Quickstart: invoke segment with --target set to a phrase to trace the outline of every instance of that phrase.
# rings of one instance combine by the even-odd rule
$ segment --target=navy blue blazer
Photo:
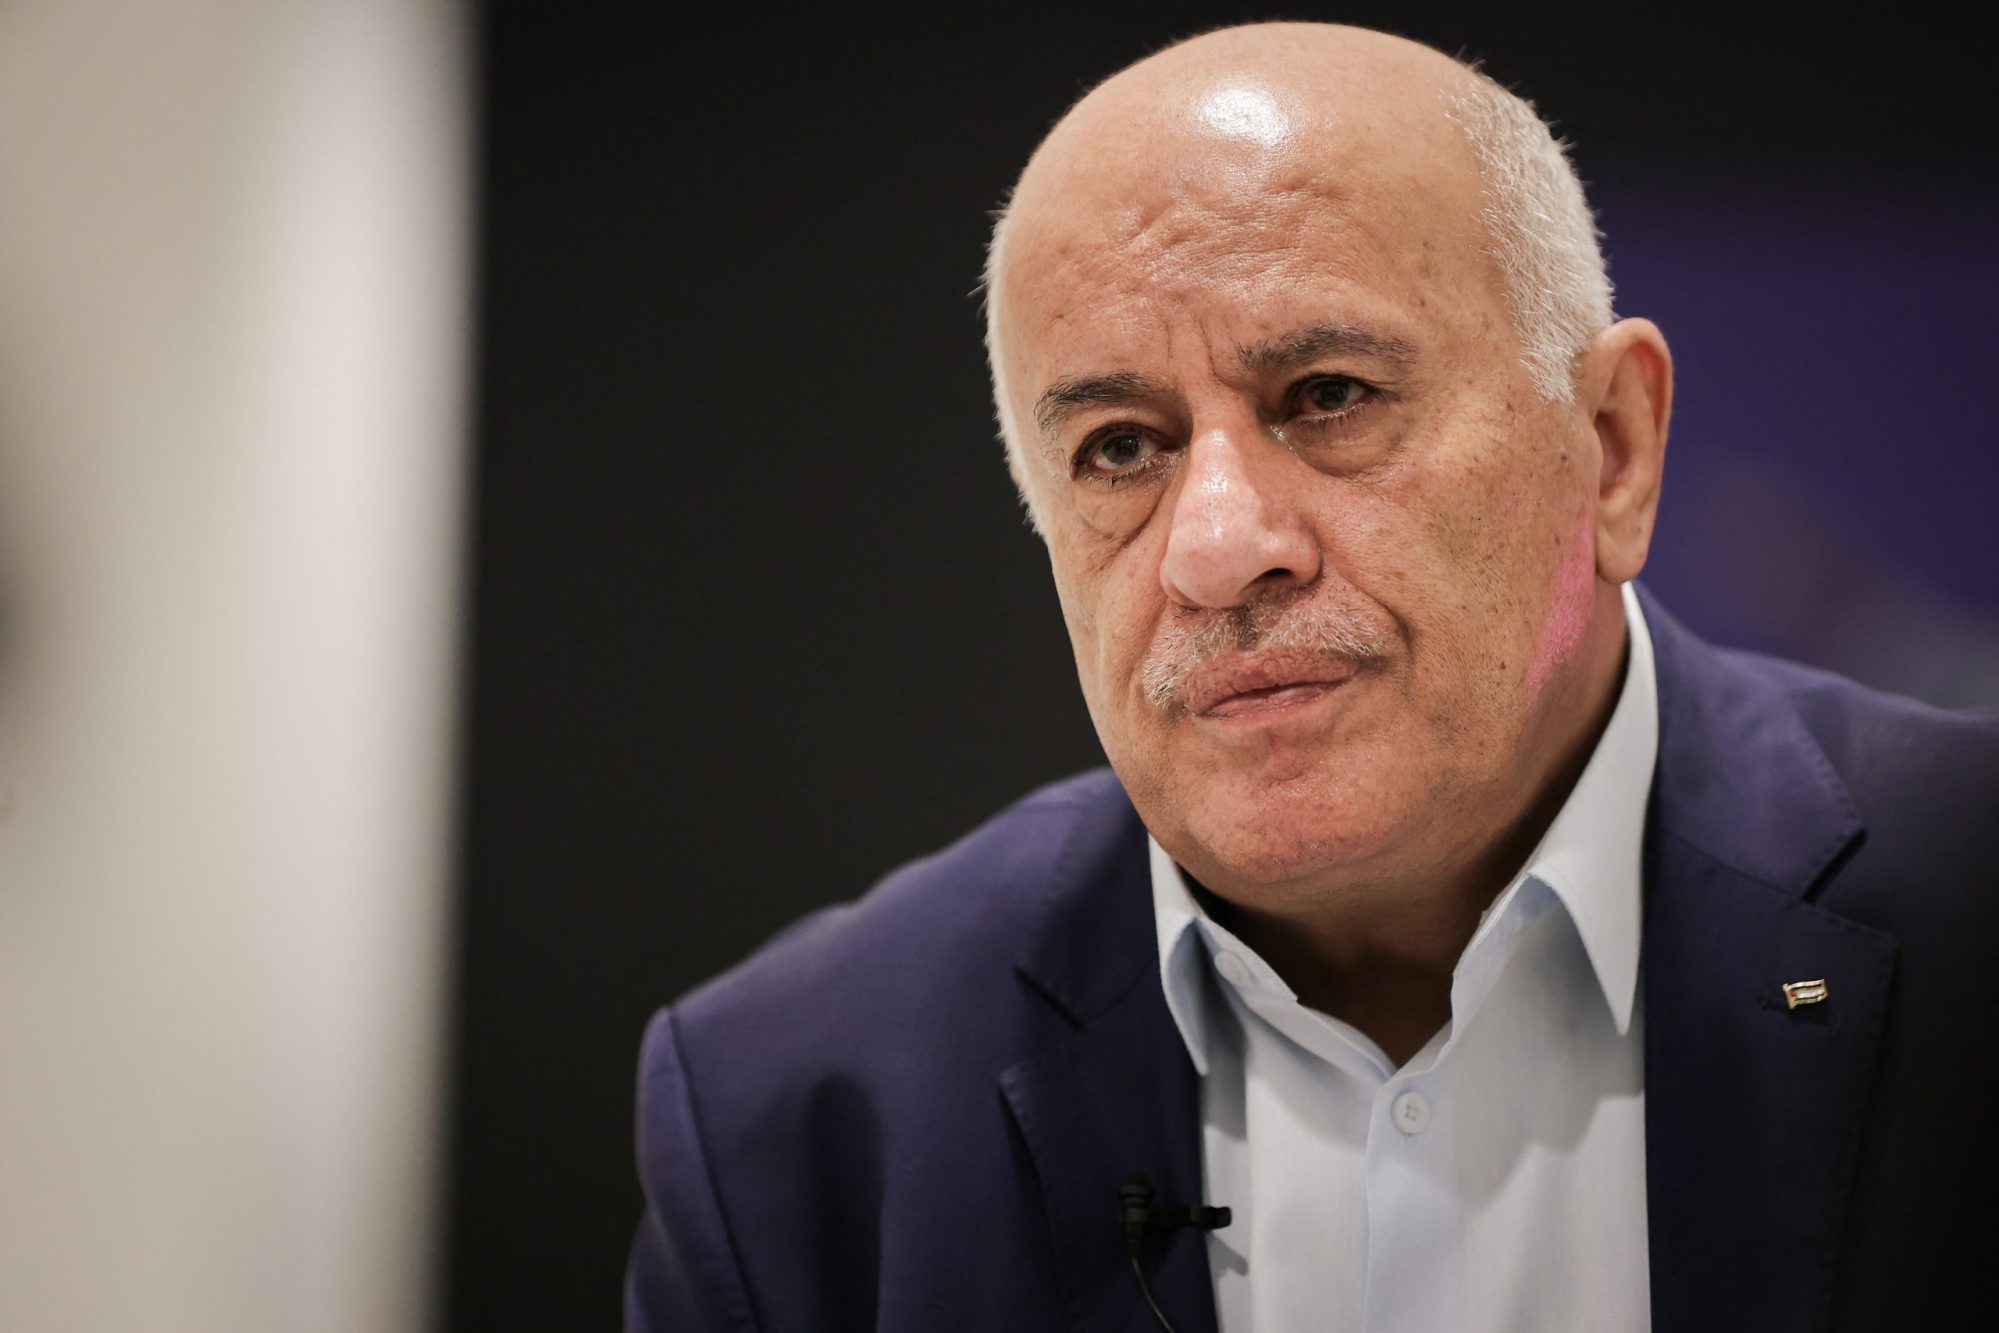
[[[1146,1171],[1164,1203],[1197,1201],[1202,1181],[1196,1076],[1161,996],[1143,829],[1114,777],[1099,770],[1039,791],[944,851],[899,870],[860,901],[812,916],[655,1018],[644,1041],[637,1150],[647,1205],[627,1270],[628,1330],[1136,1332],[1155,1328],[1123,1249],[1116,1190],[1129,1172]],[[1945,713],[1810,669],[1704,645],[1647,599],[1659,680],[1661,741],[1645,836],[1643,952],[1649,1266],[1655,1330],[1920,1328],[1964,1293],[1987,1290],[1994,1235],[1995,1025],[1999,1004],[1999,718]],[[1204,1237],[1184,1229],[1151,1240],[1146,1261],[1156,1298],[1182,1333],[1215,1330]],[[1825,978],[1826,1002],[1790,1009],[1783,982]]]

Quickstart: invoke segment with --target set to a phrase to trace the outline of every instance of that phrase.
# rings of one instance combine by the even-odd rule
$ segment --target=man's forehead
[[[1243,299],[1252,299],[1258,280],[1296,281],[1283,267],[1305,256],[1322,265],[1382,269],[1476,257],[1483,248],[1477,214],[1484,203],[1475,160],[1449,116],[1449,97],[1470,75],[1443,55],[1401,40],[1322,25],[1262,25],[1210,34],[1128,69],[1091,93],[1048,135],[1015,189],[995,259],[997,331],[1012,348],[1080,317],[1122,318],[1121,304],[1167,294],[1176,283],[1233,282]]]
[[[1384,265],[1424,260],[1437,244],[1423,232],[1441,229],[1442,212],[1373,172],[1284,172],[1252,180],[1176,182],[1172,187],[1072,195],[1054,209],[1024,216],[1008,255],[1009,301],[1025,298],[1042,324],[1062,322],[1087,306],[1117,308],[1122,302],[1173,301],[1192,292],[1228,287],[1242,300],[1264,305],[1306,288],[1333,285]]]
[[[1408,342],[1433,342],[1428,326],[1471,303],[1499,307],[1504,297],[1472,205],[1419,187],[1386,158],[1367,161],[1322,158],[1245,182],[1202,182],[1192,187],[1080,194],[1043,215],[1022,217],[1022,232],[1007,257],[999,314],[1003,344],[1023,376],[1017,387],[1032,391],[1117,347],[1133,362],[1157,365],[1169,348],[1188,351],[1191,337],[1220,365],[1238,360],[1238,350],[1264,339],[1331,324],[1373,329]]]

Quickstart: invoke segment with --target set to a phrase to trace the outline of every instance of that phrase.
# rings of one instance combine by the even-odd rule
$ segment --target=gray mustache
[[[1162,710],[1177,702],[1190,675],[1224,655],[1262,650],[1296,650],[1345,661],[1358,669],[1387,658],[1393,636],[1347,609],[1336,605],[1306,607],[1297,600],[1261,600],[1172,622],[1159,634],[1141,666],[1141,687],[1148,702]]]

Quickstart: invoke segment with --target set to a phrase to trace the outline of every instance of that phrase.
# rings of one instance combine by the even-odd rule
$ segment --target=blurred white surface
[[[17,0],[0,7],[0,607],[7,623],[0,683],[0,842],[0,1330],[413,1331],[430,1322],[452,677],[457,601],[468,192],[466,37],[460,12],[441,0]]]

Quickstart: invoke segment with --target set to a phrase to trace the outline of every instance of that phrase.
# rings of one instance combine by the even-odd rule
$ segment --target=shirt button
[[[1249,978],[1248,968],[1238,956],[1229,952],[1222,952],[1216,957],[1215,966],[1224,979],[1233,985],[1240,986],[1246,983]]]
[[[1392,1105],[1391,1115],[1395,1124],[1403,1133],[1413,1136],[1421,1133],[1427,1126],[1430,1114],[1427,1101],[1419,1092],[1409,1091],[1396,1098]]]

